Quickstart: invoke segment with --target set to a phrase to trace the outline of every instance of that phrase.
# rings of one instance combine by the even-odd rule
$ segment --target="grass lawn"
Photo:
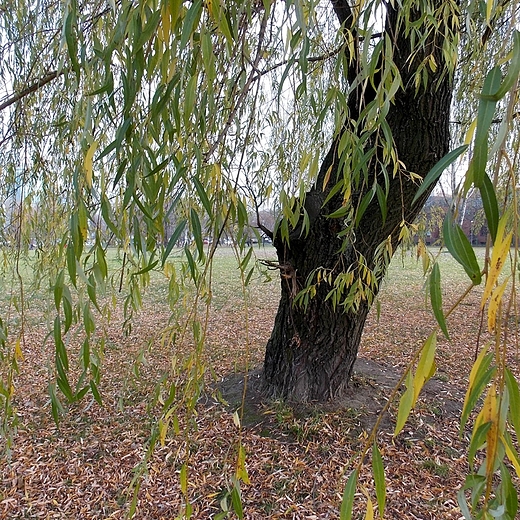
[[[193,519],[211,519],[230,501],[227,491],[237,468],[238,445],[243,445],[250,483],[240,486],[245,519],[337,519],[344,484],[370,427],[409,358],[436,326],[426,300],[422,267],[409,253],[396,254],[379,298],[380,316],[374,307],[367,322],[350,397],[321,407],[293,407],[281,402],[262,403],[254,392],[248,393],[240,428],[233,413],[241,408],[243,375],[249,370],[249,384],[253,389],[278,304],[279,284],[276,272],[255,273],[244,291],[230,248],[217,251],[212,277],[212,305],[208,313],[201,305],[196,310],[208,327],[203,349],[198,352],[206,371],[198,375],[207,384],[191,414],[177,410],[162,443],[158,443],[142,476],[135,519],[173,519],[178,515],[186,492],[193,507]],[[185,371],[195,369],[188,357],[194,352],[190,334],[183,335],[180,317],[168,296],[168,279],[162,274],[154,274],[129,335],[123,334],[120,302],[105,327],[108,339],[102,353],[103,374],[100,385],[102,408],[89,397],[69,406],[58,428],[52,420],[47,390],[54,354],[52,342],[46,339],[51,326],[47,309],[52,309],[52,294],[45,286],[34,290],[28,271],[24,271],[29,317],[17,379],[15,403],[20,420],[11,459],[0,458],[0,518],[125,519],[133,495],[129,487],[146,454],[147,443],[172,384],[178,385],[178,397],[193,395],[183,386]],[[436,376],[420,399],[416,411],[399,437],[392,437],[396,411],[394,406],[384,422],[377,438],[386,467],[387,491],[386,519],[458,519],[462,516],[456,504],[456,491],[463,483],[467,465],[464,453],[468,438],[459,436],[459,416],[466,381],[476,349],[481,289],[469,295],[449,318],[450,342],[439,336]],[[467,276],[448,254],[440,253],[444,307],[449,308],[468,285]],[[4,276],[1,306],[7,311],[16,288],[11,277]],[[67,340],[72,365],[77,354],[79,338],[71,334]],[[361,471],[360,482],[373,493],[369,464]],[[258,258],[274,258],[273,248],[256,248]],[[510,336],[512,363],[518,366],[514,334]],[[117,270],[123,261],[114,254],[110,259],[111,268]],[[192,301],[188,290],[178,297]],[[186,489],[180,487],[187,467]]]

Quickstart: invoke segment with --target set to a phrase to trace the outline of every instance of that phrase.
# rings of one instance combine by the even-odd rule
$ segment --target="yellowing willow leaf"
[[[21,345],[20,338],[17,338],[15,345],[14,351],[14,355],[16,359],[16,360],[23,361],[24,359],[23,352],[21,348]]]
[[[477,429],[480,424],[492,423],[487,433],[486,454],[487,461],[486,466],[486,477],[489,479],[493,477],[494,463],[497,452],[498,440],[498,427],[499,413],[498,401],[495,384],[493,383],[490,387],[486,396],[481,413],[479,415],[475,424],[475,429]]]
[[[433,332],[426,341],[422,349],[421,355],[413,382],[414,397],[413,398],[412,407],[414,406],[421,391],[424,385],[431,377],[435,372],[435,365],[434,363],[436,347],[436,332]]]
[[[414,392],[412,371],[410,369],[407,374],[406,385],[406,390],[403,394],[400,400],[398,412],[398,415],[394,432],[394,436],[398,435],[404,426],[411,410],[413,405],[415,392]]]
[[[242,480],[246,484],[250,484],[250,480],[248,474],[245,464],[246,455],[244,447],[241,445],[239,446],[238,455],[236,473],[237,479]]]
[[[475,118],[472,122],[469,128],[465,139],[464,144],[467,145],[471,144],[475,131],[477,124],[477,118]]]
[[[95,139],[91,144],[85,156],[84,163],[85,177],[88,188],[92,188],[93,170],[93,157],[98,145],[98,143]]]
[[[374,510],[372,501],[370,497],[371,496],[367,496],[367,507],[365,516],[365,520],[373,520],[374,518]]]
[[[496,240],[494,245],[490,263],[489,271],[487,277],[485,289],[482,297],[481,308],[483,309],[494,288],[500,274],[503,268],[508,251],[509,253],[512,237],[512,231],[503,239],[505,224],[509,213],[505,213],[500,220],[497,230]]]
[[[502,298],[504,292],[507,285],[509,281],[509,276],[500,286],[496,287],[491,296],[488,309],[488,331],[492,333],[495,329],[496,321],[496,317]]]
[[[520,459],[511,441],[510,437],[506,434],[507,435],[501,435],[501,440],[508,458],[514,467],[517,475],[520,479]]]
[[[470,413],[481,394],[484,388],[490,380],[493,370],[489,368],[492,359],[491,355],[487,355],[487,348],[483,348],[471,370],[461,418],[461,432],[465,424]]]

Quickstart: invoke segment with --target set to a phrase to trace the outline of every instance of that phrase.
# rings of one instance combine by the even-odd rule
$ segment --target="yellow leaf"
[[[328,169],[325,175],[323,183],[323,188],[322,186],[323,191],[324,191],[330,179],[331,174],[332,170],[332,164]]]
[[[477,123],[477,118],[475,118],[471,124],[466,135],[465,139],[464,144],[468,145],[472,142]]]
[[[160,419],[158,424],[159,432],[159,436],[161,445],[164,446],[165,442],[165,438],[168,430],[168,427],[166,423],[161,419]]]
[[[187,494],[187,466],[185,462],[181,467],[180,474],[180,485],[182,493],[185,495]]]
[[[464,402],[463,411],[466,409],[467,403],[475,384],[475,379],[478,373],[479,368],[483,360],[487,353],[487,348],[483,348],[473,366],[470,373],[469,380]]]
[[[98,143],[95,139],[91,144],[85,156],[84,163],[84,167],[86,178],[87,187],[92,188],[93,168],[93,157],[98,145]]]
[[[514,449],[510,442],[501,435],[502,444],[505,448],[505,451],[507,456],[514,467],[517,475],[520,479],[520,461],[518,455]]]
[[[365,516],[365,520],[373,520],[374,518],[374,511],[373,504],[370,497],[368,497],[367,502],[367,507]]]
[[[363,493],[367,499],[367,506],[365,516],[365,520],[373,520],[374,518],[374,509],[372,501],[370,496],[367,490],[364,486],[360,486],[360,488]]]
[[[512,238],[512,231],[503,239],[505,228],[509,215],[508,213],[505,213],[500,220],[497,229],[496,239],[493,248],[485,289],[482,297],[481,308],[483,309],[492,292],[504,265],[508,252],[509,252]]]
[[[498,439],[498,401],[494,382],[490,387],[483,405],[483,424],[490,422],[491,426],[487,432],[486,455],[487,460],[486,467],[486,475],[488,479],[492,478],[495,464],[495,458],[497,453]]]
[[[236,475],[237,479],[242,480],[246,484],[250,484],[250,479],[249,479],[247,470],[245,465],[245,461],[246,455],[244,447],[240,444],[238,452],[237,464]]]
[[[435,366],[434,362],[436,347],[436,332],[433,332],[424,344],[414,378],[413,382],[414,394],[412,406],[414,406],[420,393],[425,383],[435,371]]]
[[[169,6],[167,3],[163,8],[161,14],[162,21],[163,41],[168,42],[170,38],[170,27],[171,29],[170,20],[170,11]]]
[[[16,359],[17,360],[22,361],[24,360],[23,351],[22,353],[20,338],[17,338],[15,345],[14,351],[14,355]]]
[[[490,23],[494,5],[494,0],[487,0],[486,9],[486,23],[488,24]]]
[[[492,333],[495,329],[496,321],[496,316],[498,312],[502,298],[504,292],[509,280],[509,276],[501,285],[495,288],[491,296],[488,309],[488,331]]]

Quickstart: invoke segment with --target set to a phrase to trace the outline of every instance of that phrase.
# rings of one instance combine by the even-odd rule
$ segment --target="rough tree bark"
[[[409,171],[423,177],[449,150],[449,117],[452,87],[452,81],[444,66],[441,35],[433,36],[425,52],[433,52],[438,66],[436,73],[429,71],[428,84],[417,93],[413,79],[414,73],[424,54],[420,53],[410,60],[410,44],[403,32],[396,32],[398,13],[389,8],[385,29],[394,43],[394,61],[399,69],[405,88],[398,92],[386,118],[393,135],[398,157],[404,167],[396,176],[391,176],[387,198],[388,213],[385,220],[375,196],[354,231],[355,239],[340,253],[344,239],[338,236],[346,224],[340,219],[326,218],[341,205],[343,195],[339,194],[324,204],[329,190],[336,182],[329,182],[324,191],[323,184],[326,173],[332,165],[332,179],[340,169],[337,147],[342,135],[335,138],[324,160],[314,187],[307,194],[305,206],[310,218],[310,229],[307,235],[296,234],[287,245],[278,233],[274,238],[281,275],[281,298],[271,337],[267,345],[264,366],[264,388],[267,395],[297,401],[324,401],[339,395],[347,388],[357,354],[363,329],[370,307],[369,300],[361,300],[357,309],[345,312],[341,306],[334,308],[331,299],[325,300],[331,286],[321,283],[306,309],[294,304],[294,296],[304,285],[309,274],[318,267],[329,270],[335,277],[350,266],[355,269],[361,254],[370,268],[374,266],[374,256],[377,248],[384,240],[390,240],[395,252],[402,222],[412,223],[430,193],[425,193],[421,200],[411,205],[420,183],[412,182]],[[353,91],[348,100],[351,121],[358,118],[362,108],[374,93],[366,90]],[[352,16],[348,2],[341,0],[331,0],[332,5],[340,22],[348,26]],[[355,208],[371,185],[352,193],[352,204]],[[358,72],[355,58],[347,75],[351,84]],[[369,178],[377,177],[383,186],[382,171],[370,171]],[[342,132],[354,131],[347,123]],[[374,289],[374,296],[378,289],[379,282]]]

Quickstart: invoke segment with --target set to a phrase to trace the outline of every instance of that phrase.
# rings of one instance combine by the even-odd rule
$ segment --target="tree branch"
[[[5,101],[0,104],[0,112],[17,102],[24,98],[30,94],[38,90],[45,85],[64,74],[67,70],[62,70],[60,71],[53,71],[46,74],[42,77],[34,82],[24,89],[8,97]]]

